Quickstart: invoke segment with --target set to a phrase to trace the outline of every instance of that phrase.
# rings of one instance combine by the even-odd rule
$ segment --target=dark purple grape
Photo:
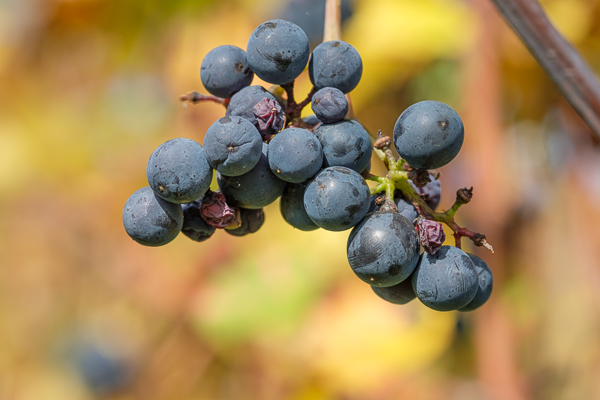
[[[472,260],[465,252],[453,246],[444,246],[434,255],[423,253],[420,261],[412,276],[412,283],[414,291],[421,302],[428,307],[438,311],[448,311],[457,310],[466,306],[472,301],[478,290],[478,277]]]
[[[464,139],[464,129],[462,121],[456,112],[446,104],[435,101],[422,101],[407,108],[399,117],[394,128],[394,143],[399,154],[413,167],[419,169],[434,169],[442,167],[452,161],[461,149]]]
[[[201,198],[208,189],[212,180],[213,172],[207,160],[204,150],[200,144],[187,138],[176,138],[168,141],[159,146],[151,155],[147,165],[147,178],[150,185],[157,195],[166,200],[175,203],[187,203]]]
[[[313,114],[312,114],[308,116],[304,118],[303,117],[303,122],[304,122],[314,127],[323,123]]]
[[[487,263],[480,258],[472,254],[468,254],[474,264],[478,277],[478,289],[474,299],[465,306],[459,309],[459,311],[472,311],[480,307],[488,300],[491,295],[493,284],[493,277],[492,272]]]
[[[245,51],[235,46],[228,45],[224,45],[212,49],[204,58],[201,65],[200,74],[201,80],[206,90],[213,95],[224,98],[230,98],[234,93],[251,84],[254,74],[248,64]]]
[[[360,172],[361,174],[370,173],[371,167],[371,161],[369,158],[369,163],[367,165],[363,170],[363,171]]]
[[[254,113],[254,109],[255,105],[265,98],[276,101],[276,98],[269,92],[261,86],[256,85],[254,86],[249,86],[242,89],[232,96],[226,110],[226,116],[237,116],[249,120],[258,130],[259,128],[258,122]]]
[[[312,231],[319,228],[310,218],[306,212],[304,205],[304,194],[307,183],[288,183],[280,199],[280,211],[285,221],[293,227],[303,231]]]
[[[212,168],[216,169],[220,173],[229,176],[237,176],[249,172],[257,163],[260,158],[262,149],[262,137],[254,125],[244,118],[233,116],[228,117],[227,116],[219,119],[210,126],[207,131],[204,140],[204,148],[206,157]]]
[[[224,195],[220,190],[214,192],[209,190],[206,195],[202,198],[200,212],[202,218],[211,226],[219,229],[223,229],[235,221],[236,217],[236,210],[228,204]]]
[[[394,202],[397,208],[399,213],[408,219],[411,223],[419,216],[418,212],[414,206],[409,201],[404,198],[401,191],[396,190],[394,194]],[[376,199],[379,197],[385,197],[385,193],[379,193],[371,196],[371,200],[370,204],[369,213],[379,211],[381,207],[376,204]]]
[[[254,233],[260,229],[264,222],[265,217],[263,209],[246,209],[240,207],[239,209],[241,221],[241,225],[239,227],[232,229],[225,229],[226,232],[234,236],[244,236],[248,234]]]
[[[303,182],[312,177],[320,170],[323,163],[323,153],[321,144],[314,134],[304,129],[298,128],[287,128],[282,131],[273,138],[269,144],[269,164],[272,171],[275,175],[286,182],[297,183]]]
[[[348,261],[353,270],[360,279],[373,286],[393,286],[408,278],[415,268],[419,260],[419,241],[414,227],[410,221],[403,216],[395,212],[376,212],[366,216],[352,231],[348,239],[347,248]]]
[[[354,47],[343,41],[329,41],[320,44],[315,48],[309,62],[309,76],[312,83],[317,89],[321,89],[325,87],[333,87],[338,89],[344,93],[348,93],[354,89],[358,84],[361,78],[363,69],[361,57]]]
[[[410,277],[395,285],[387,287],[383,287],[371,286],[372,290],[381,298],[391,303],[403,305],[408,303],[413,300],[416,296],[412,287],[412,283]]]
[[[92,398],[113,398],[123,391],[131,384],[134,377],[134,366],[130,357],[125,354],[114,351],[114,343],[110,340],[105,339],[95,340],[91,340],[86,337],[76,341],[67,353],[68,357],[73,357],[73,366],[76,372],[90,390]]]
[[[417,229],[419,236],[420,242],[425,251],[430,254],[434,254],[441,249],[446,237],[441,223],[423,218],[420,218],[417,223]]]
[[[435,210],[439,204],[441,197],[441,185],[440,181],[431,174],[429,176],[431,181],[426,184],[426,186],[419,188],[411,181],[409,180],[412,186],[415,190],[424,200],[427,205],[433,210]]]
[[[298,25],[306,33],[312,48],[323,41],[324,26],[323,22],[325,17],[325,1],[321,0],[287,0],[281,15],[283,19],[290,21]],[[341,18],[343,23],[352,15],[353,9],[351,0],[341,0]]]
[[[321,143],[323,149],[324,161],[323,167],[337,166],[341,166],[349,168],[357,172],[362,172],[366,167],[370,161],[372,148],[368,133],[359,123],[353,120],[345,120],[332,124],[322,124],[315,129],[314,134]]]
[[[247,61],[256,75],[265,81],[274,84],[280,85],[291,82],[301,74],[307,64],[310,53],[308,38],[302,29],[292,22],[276,19],[261,24],[251,35],[247,45]]]
[[[199,201],[196,201],[182,205],[183,215],[183,222],[182,233],[192,240],[199,242],[203,242],[212,236],[216,230],[216,228],[208,224],[201,216],[200,212],[201,202]]]
[[[256,209],[262,208],[275,201],[282,194],[285,187],[285,182],[276,177],[270,170],[268,159],[268,145],[263,143],[263,148],[260,160],[252,170],[245,174],[238,176],[230,177],[217,173],[217,180],[218,184],[228,201],[237,206],[245,208]]]
[[[311,107],[317,118],[325,124],[329,124],[341,121],[346,117],[348,110],[348,103],[344,94],[339,89],[328,87],[318,90],[312,97]]]
[[[253,112],[256,118],[258,126],[258,129],[262,137],[267,139],[276,134],[283,129],[285,121],[285,116],[280,104],[276,101],[268,98],[264,98],[253,107]]]
[[[365,180],[356,172],[348,168],[336,166],[324,169],[307,185],[304,196],[305,210],[312,221],[321,228],[333,231],[341,231],[351,228],[360,222],[368,212],[370,192]]]
[[[182,207],[178,204],[169,202],[157,196],[155,192],[148,186],[138,190],[129,197],[125,204],[122,215],[123,224],[128,235],[134,240],[142,245],[151,246],[161,246],[170,242],[178,235],[182,228],[183,224],[183,216]]]

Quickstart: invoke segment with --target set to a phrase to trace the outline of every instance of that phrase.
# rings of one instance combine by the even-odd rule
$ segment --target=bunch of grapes
[[[243,236],[257,231],[265,223],[263,208],[280,198],[280,210],[285,221],[297,229],[308,231],[320,228],[333,231],[351,230],[347,245],[348,261],[356,275],[371,286],[378,296],[393,303],[404,304],[417,297],[428,307],[440,311],[477,309],[490,297],[492,286],[491,270],[483,260],[460,250],[460,239],[464,236],[491,249],[484,236],[457,225],[453,217],[459,207],[472,199],[472,189],[459,189],[454,207],[443,213],[434,212],[442,193],[436,170],[448,163],[459,153],[464,137],[463,121],[451,107],[437,101],[424,101],[413,105],[402,113],[395,125],[393,142],[400,158],[391,151],[392,139],[379,133],[375,140],[358,121],[348,118],[349,105],[346,95],[358,85],[362,74],[361,55],[349,44],[340,40],[320,43],[311,54],[306,34],[296,25],[283,19],[262,23],[250,36],[246,51],[234,46],[220,46],[210,51],[201,63],[200,76],[208,95],[191,92],[180,99],[189,102],[216,101],[226,106],[226,114],[208,128],[202,145],[193,140],[182,138],[166,141],[151,154],[147,167],[148,186],[137,191],[127,200],[123,212],[123,223],[128,234],[137,242],[149,246],[159,246],[169,243],[181,232],[193,241],[206,241],[219,229],[235,236]],[[297,103],[294,96],[294,81],[307,67],[313,88],[304,101]],[[389,172],[382,177],[369,174],[372,151],[382,159]],[[456,246],[444,246],[445,235],[440,222],[446,223],[454,232]],[[260,86],[251,86],[254,75],[274,85],[268,90]],[[302,120],[301,112],[309,103],[315,115]],[[219,191],[209,190],[215,169]],[[366,180],[374,181],[377,185],[370,189]]]

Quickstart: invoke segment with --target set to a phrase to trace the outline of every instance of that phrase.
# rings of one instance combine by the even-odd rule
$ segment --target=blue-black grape
[[[412,223],[419,215],[417,210],[412,203],[405,199],[400,197],[395,199],[395,203],[398,209],[398,213],[404,216]]]
[[[308,38],[302,29],[292,22],[276,19],[264,23],[257,27],[250,37],[247,46],[247,59],[250,66],[256,75],[267,82],[280,85],[291,82],[299,76],[304,69],[308,61],[310,53]]]
[[[412,283],[410,277],[395,285],[387,287],[383,287],[371,286],[372,290],[381,298],[391,303],[396,304],[406,304],[413,300],[416,296],[412,287]]]
[[[240,207],[239,209],[241,221],[241,225],[237,228],[231,229],[226,228],[225,231],[230,234],[234,236],[244,236],[248,234],[254,233],[260,229],[264,222],[265,218],[264,214],[263,209],[246,209]]]
[[[312,177],[320,170],[323,164],[323,153],[321,144],[314,134],[305,129],[297,128],[287,128],[282,131],[273,138],[269,144],[269,154],[268,159],[271,170],[278,177],[286,182],[297,183],[303,182]]]
[[[353,120],[346,120],[331,124],[322,124],[315,129],[314,134],[321,143],[323,149],[324,161],[323,167],[337,166],[341,166],[349,168],[359,173],[363,171],[370,162],[372,148],[368,133],[359,123]]]
[[[133,193],[128,199],[125,204],[122,215],[123,224],[128,235],[134,240],[142,245],[151,246],[161,246],[170,242],[178,235],[182,228],[183,224],[183,216],[182,207],[178,204],[168,202],[157,196],[155,192],[149,187],[144,187]]]
[[[106,351],[110,348],[105,344],[87,341],[77,345],[73,350],[74,362],[77,372],[85,383],[94,394],[96,398],[105,398],[109,397],[125,387],[131,380],[133,376],[133,369],[131,363],[122,354],[118,354],[113,351]]]
[[[304,118],[303,117],[303,122],[304,122],[311,125],[315,127],[318,125],[322,124],[322,120],[321,122],[314,114],[312,114],[308,116]]]
[[[324,28],[323,22],[325,17],[325,1],[321,0],[287,0],[286,5],[281,14],[282,18],[292,22],[301,27],[306,34],[312,47],[322,42],[323,38]],[[341,0],[341,19],[343,24],[352,15],[353,9],[351,0]]]
[[[216,230],[216,228],[210,225],[201,217],[200,210],[202,203],[198,200],[193,202],[182,205],[183,215],[183,222],[182,233],[192,240],[199,242],[203,242],[212,236]]]
[[[222,45],[211,50],[205,57],[202,62],[200,72],[201,80],[206,90],[213,95],[224,98],[230,98],[234,93],[251,84],[254,74],[247,62],[245,51],[235,46],[227,45]]]
[[[347,254],[349,263],[353,270],[360,279],[371,285],[384,287],[396,285],[409,277],[416,267],[419,260],[419,239],[414,227],[407,218],[395,212],[376,212],[366,216],[352,231],[347,241]]]
[[[426,186],[419,188],[411,181],[409,181],[415,190],[424,200],[427,205],[434,211],[437,207],[441,199],[441,185],[440,181],[431,174],[429,176],[431,181],[426,184]]]
[[[333,231],[341,231],[351,228],[360,222],[368,212],[370,193],[369,188],[365,181],[357,172],[345,167],[334,166],[323,170],[307,185],[304,196],[305,210],[312,221],[321,228]]]
[[[236,116],[241,117],[251,122],[258,130],[258,123],[253,109],[255,105],[259,103],[263,98],[267,98],[276,101],[276,98],[262,86],[254,85],[256,86],[249,86],[242,89],[232,96],[226,110],[226,116]]]
[[[474,298],[465,306],[459,309],[459,311],[472,311],[480,307],[488,300],[491,295],[493,284],[493,277],[492,272],[487,263],[480,258],[472,254],[468,254],[474,264],[475,269],[478,276],[478,289]]]
[[[173,203],[187,203],[198,199],[204,195],[210,186],[213,176],[213,172],[207,160],[204,150],[200,144],[190,139],[184,138],[177,138],[168,141],[159,146],[151,155],[147,165],[147,179],[151,188],[162,198]]]
[[[435,101],[422,101],[407,108],[399,117],[394,128],[394,143],[399,154],[413,167],[419,169],[433,169],[442,167],[452,161],[461,149],[464,139],[464,129],[462,121],[456,112],[446,104]]]
[[[310,218],[306,212],[304,205],[304,194],[307,183],[287,183],[280,200],[280,211],[285,221],[293,227],[303,231],[311,231],[319,228]]]
[[[207,131],[204,140],[204,148],[207,159],[211,166],[220,173],[229,176],[236,176],[241,175],[251,170],[256,164],[260,158],[262,150],[262,138],[259,132],[253,124],[244,118],[233,116],[228,117],[226,116],[219,119],[210,126]]]
[[[254,168],[248,172],[240,176],[230,177],[217,173],[217,182],[222,192],[229,202],[240,207],[252,209],[262,208],[275,201],[282,194],[285,187],[285,182],[275,176],[270,169],[268,159],[268,144],[263,144],[262,154],[258,162]]]
[[[457,310],[468,305],[476,295],[478,288],[478,277],[472,260],[466,253],[454,246],[443,246],[434,254],[423,253],[420,261],[412,276],[412,283],[414,291],[421,302],[428,307],[438,311],[448,311]]]
[[[418,212],[414,206],[404,197],[401,191],[396,190],[394,194],[394,202],[398,209],[398,213],[402,215],[408,219],[411,223],[419,216]],[[369,213],[379,211],[381,207],[376,204],[375,200],[379,197],[383,197],[386,196],[382,193],[378,193],[371,196],[371,200],[370,204]]]
[[[370,173],[371,167],[371,161],[369,158],[369,162],[365,168],[360,172],[361,174]]]
[[[309,62],[309,76],[312,83],[317,89],[321,89],[325,87],[333,87],[338,89],[344,93],[348,93],[354,89],[358,84],[361,78],[363,69],[361,57],[356,49],[346,42],[340,41],[329,41],[320,44],[315,48]]]
[[[326,87],[319,90],[312,96],[311,107],[317,118],[325,124],[329,124],[341,121],[345,118],[348,112],[348,103],[344,94],[338,89],[330,87]]]

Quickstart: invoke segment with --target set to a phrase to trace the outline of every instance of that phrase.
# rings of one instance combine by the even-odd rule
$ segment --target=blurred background
[[[193,89],[203,92],[198,69],[207,51],[226,43],[243,48],[256,25],[281,16],[301,25],[316,46],[322,37],[323,0],[178,0],[112,1],[90,0],[0,0],[0,400],[64,399],[348,400],[599,399],[600,393],[600,146],[487,0],[355,0],[344,4],[343,38],[361,53],[365,67],[361,83],[351,94],[356,117],[371,131],[390,134],[400,113],[412,103],[427,99],[445,101],[462,115],[466,131],[465,145],[456,160],[442,170],[442,208],[449,208],[459,187],[474,186],[474,200],[459,212],[459,223],[486,235],[496,250],[495,255],[463,246],[484,258],[496,274],[494,292],[488,303],[474,313],[441,313],[428,310],[416,300],[403,307],[381,301],[350,269],[344,247],[349,232],[299,232],[282,221],[277,202],[266,208],[266,225],[257,233],[240,239],[218,231],[208,242],[195,243],[182,236],[163,248],[140,247],[127,236],[121,224],[121,208],[131,193],[146,184],[145,167],[150,153],[165,140],[183,136],[202,142],[206,129],[225,111],[214,103],[182,107],[177,96]],[[600,0],[547,0],[542,3],[558,28],[600,72]],[[297,98],[311,89],[306,72],[297,82]],[[382,162],[373,158],[373,171],[383,172]]]

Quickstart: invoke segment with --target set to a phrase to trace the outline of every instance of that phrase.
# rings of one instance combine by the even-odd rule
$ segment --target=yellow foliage
[[[595,6],[588,0],[552,0],[544,2],[544,7],[550,19],[560,33],[568,40],[575,44],[580,42],[587,37],[595,21],[596,16],[592,11]]]
[[[459,1],[423,0],[419,1],[407,0],[380,0],[376,1],[363,1],[358,4],[356,13],[346,28],[344,39],[353,45],[360,53],[364,64],[362,80],[353,99],[358,107],[364,102],[387,86],[395,86],[402,82],[422,64],[440,58],[456,58],[473,44],[475,37],[475,21],[473,13],[464,3]]]
[[[382,300],[365,284],[356,280],[347,282],[336,296],[326,300],[317,308],[313,316],[305,326],[302,334],[296,342],[300,354],[304,354],[305,362],[321,375],[327,387],[332,390],[367,391],[399,373],[411,372],[428,365],[445,351],[453,336],[456,316],[452,313],[439,313],[426,308],[416,300],[404,306],[393,305]]]

